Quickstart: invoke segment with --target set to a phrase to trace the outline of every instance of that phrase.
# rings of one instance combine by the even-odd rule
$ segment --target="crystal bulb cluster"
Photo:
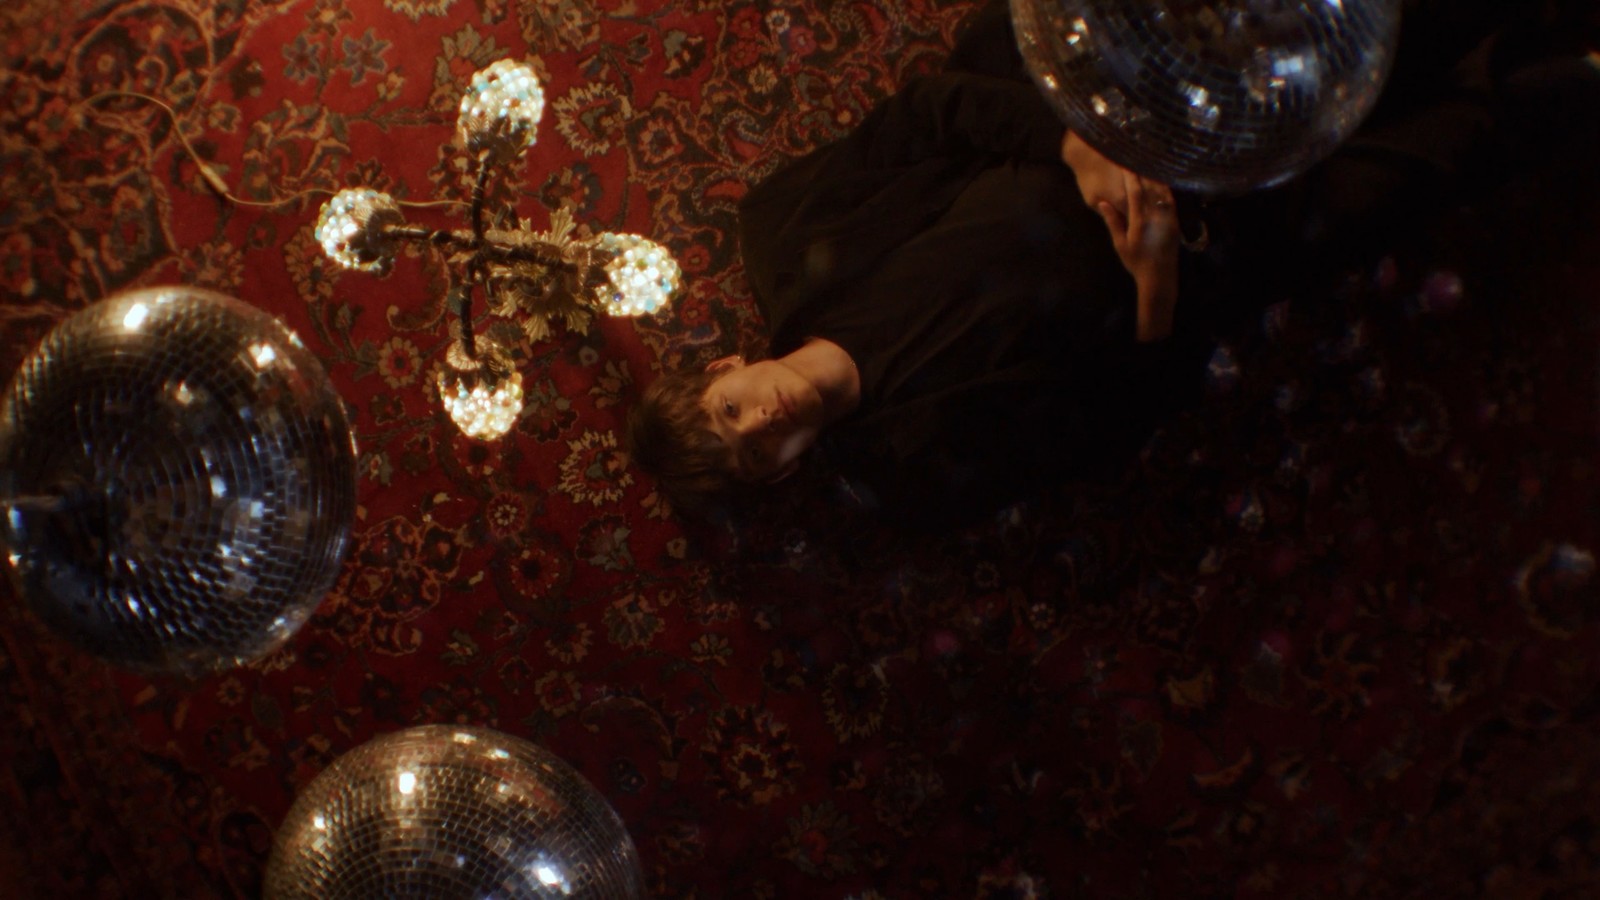
[[[461,101],[457,127],[462,144],[469,153],[476,156],[486,151],[494,161],[503,163],[511,160],[535,143],[537,126],[542,116],[545,100],[541,85],[531,66],[511,59],[502,59],[475,73]]]
[[[387,194],[368,188],[343,189],[322,206],[314,234],[327,256],[345,268],[379,274],[387,273],[395,257],[396,241],[385,233],[388,226],[404,224],[404,218],[395,200]]]
[[[640,236],[606,232],[594,240],[597,247],[614,255],[606,267],[606,272],[613,289],[605,300],[605,310],[612,315],[636,315],[653,313],[663,305],[679,287],[681,268],[664,247]]]
[[[474,359],[460,342],[453,344],[447,354],[446,365],[438,374],[436,383],[444,408],[462,432],[473,439],[490,440],[502,436],[513,427],[523,404],[522,379],[499,346],[487,338],[477,337],[476,344],[478,358]]]

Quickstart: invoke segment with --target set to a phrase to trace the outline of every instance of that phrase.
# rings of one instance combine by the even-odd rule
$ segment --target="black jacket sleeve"
[[[751,190],[739,207],[741,248],[754,295],[774,333],[780,329],[790,313],[785,295],[806,296],[867,272],[880,258],[936,218],[974,176],[993,160],[1043,161],[1064,167],[1059,155],[1065,129],[1032,83],[960,71],[916,78],[874,108],[853,133],[779,169]],[[823,272],[807,262],[823,256],[832,262]]]
[[[979,154],[1032,162],[1059,160],[1061,144],[1066,131],[1034,84],[978,74],[950,72],[915,78],[877,108],[859,133],[863,141],[863,161],[873,168],[888,168],[915,163],[931,157]]]

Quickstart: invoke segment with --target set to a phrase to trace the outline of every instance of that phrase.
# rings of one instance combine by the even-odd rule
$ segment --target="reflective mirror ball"
[[[378,737],[344,754],[305,787],[281,824],[265,876],[266,900],[365,900],[369,898],[452,900],[559,898],[628,900],[643,897],[643,873],[635,847],[616,812],[574,768],[536,744],[483,727],[424,725]]]
[[[355,449],[346,411],[317,358],[279,320],[239,300],[197,287],[158,287],[130,291],[91,305],[59,323],[24,361],[0,403],[0,539],[16,592],[51,629],[89,653],[132,670],[194,677],[255,660],[280,646],[306,621],[336,579],[348,546],[355,509]]]
[[[1019,48],[1034,79],[1068,127],[1111,160],[1132,171],[1180,189],[1211,195],[1235,194],[1279,184],[1331,153],[1372,111],[1391,67],[1399,32],[1400,0],[1009,0]]]

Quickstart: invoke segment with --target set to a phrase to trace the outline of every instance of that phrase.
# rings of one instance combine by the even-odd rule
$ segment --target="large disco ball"
[[[337,577],[349,540],[355,504],[355,448],[343,405],[316,358],[287,327],[265,312],[221,294],[188,286],[134,290],[94,304],[59,323],[22,364],[0,406],[0,537],[17,591],[51,628],[89,652],[118,665],[147,672],[197,676],[258,658],[282,644],[307,619]]]
[[[644,876],[634,844],[615,811],[575,769],[538,745],[486,728],[426,724],[379,737],[341,756],[302,791],[280,827],[264,878],[266,900],[365,900],[376,897],[417,900],[563,898],[642,898]]]
[[[1009,0],[1019,49],[1036,82],[1070,129],[1111,160],[1142,175],[1193,192],[1216,195],[1235,194],[1279,184],[1325,157],[1353,132],[1375,105],[1392,64],[1399,28],[1399,0]]]

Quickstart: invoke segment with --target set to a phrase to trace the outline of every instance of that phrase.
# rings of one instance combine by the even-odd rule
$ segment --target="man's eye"
[[[724,409],[726,414],[731,417],[737,415],[736,407],[730,401],[724,401]]]

